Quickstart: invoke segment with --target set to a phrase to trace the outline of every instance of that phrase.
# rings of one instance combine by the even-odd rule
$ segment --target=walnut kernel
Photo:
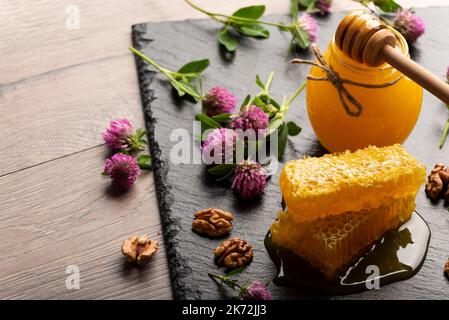
[[[445,199],[449,201],[449,191],[447,188],[449,181],[449,168],[441,163],[437,163],[432,170],[428,176],[428,180],[425,186],[425,190],[427,195],[430,199],[435,201],[442,195],[444,195]]]
[[[137,262],[138,265],[142,265],[148,262],[157,251],[158,249],[158,242],[155,240],[149,240],[146,236],[140,237],[136,236],[132,236],[123,242],[121,249],[123,255],[127,257],[129,262]]]
[[[234,217],[232,213],[218,209],[212,208],[208,208],[203,210],[197,211],[195,214],[195,219],[192,223],[192,230],[200,234],[204,234],[210,237],[218,237],[224,235],[232,230],[232,222]]]
[[[252,261],[253,257],[253,249],[251,245],[244,240],[234,237],[221,243],[214,251],[216,259],[217,265],[223,265],[229,268],[234,268],[241,267],[247,265]]]

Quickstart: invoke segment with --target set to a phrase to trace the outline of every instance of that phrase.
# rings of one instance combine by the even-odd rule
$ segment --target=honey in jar
[[[307,107],[309,119],[316,134],[322,145],[330,152],[352,151],[372,145],[380,147],[404,142],[412,131],[418,118],[421,107],[423,91],[421,87],[388,64],[383,64],[377,67],[370,67],[353,60],[340,50],[333,39],[329,45],[328,51],[323,54],[325,61],[341,78],[368,85],[380,85],[388,83],[395,83],[381,88],[370,88],[346,84],[345,87],[363,108],[361,113],[357,116],[352,116],[347,113],[340,99],[339,92],[331,82],[325,81],[307,80]],[[407,42],[397,31],[391,28],[397,39],[397,44],[404,55],[409,56]],[[320,78],[326,77],[325,70],[313,65],[308,76]],[[346,100],[348,107],[355,110],[355,106]]]

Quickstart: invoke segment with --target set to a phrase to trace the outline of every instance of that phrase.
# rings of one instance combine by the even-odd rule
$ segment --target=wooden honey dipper
[[[449,85],[439,78],[428,71],[424,68],[407,57],[397,47],[397,38],[390,28],[377,17],[365,10],[357,10],[349,13],[340,23],[336,31],[335,38],[335,42],[339,49],[352,59],[360,63],[374,67],[386,62],[417,83],[447,104],[449,104]]]

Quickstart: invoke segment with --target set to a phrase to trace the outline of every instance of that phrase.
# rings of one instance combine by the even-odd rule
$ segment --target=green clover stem
[[[253,19],[241,17],[237,17],[224,15],[220,14],[215,14],[218,16],[226,17],[232,21],[241,22],[245,22],[257,24],[262,24],[277,27],[283,29],[289,29],[292,27],[284,24],[267,21]],[[186,1],[188,0],[184,0]]]
[[[306,81],[304,81],[292,96],[287,102],[287,105],[291,105],[293,102],[297,97],[303,90],[306,86]]]
[[[221,278],[222,276],[214,274],[214,273],[209,272],[208,275],[211,279],[215,280],[216,279],[221,280]]]
[[[275,74],[274,72],[271,72],[268,77],[267,81],[265,85],[265,91],[268,93],[269,90]]]
[[[225,22],[221,20],[216,18],[217,14],[209,12],[197,6],[190,1],[188,0],[184,0],[185,2],[193,8],[200,12],[201,12],[211,17],[212,19],[217,21],[221,23],[225,23]]]
[[[195,9],[209,16],[214,20],[221,23],[226,24],[230,21],[239,22],[245,22],[253,24],[261,24],[273,26],[285,29],[285,28],[289,28],[291,27],[284,24],[265,21],[260,20],[241,17],[231,16],[218,13],[215,13],[209,12],[195,5],[190,1],[188,0],[184,0],[185,2]],[[216,17],[220,17],[228,19],[228,21],[222,20]]]
[[[182,83],[178,81],[176,77],[181,76],[181,74],[168,69],[162,67],[154,61],[136,49],[132,47],[128,48],[136,55],[148,63],[152,66],[157,70],[162,73],[174,84],[179,88],[181,89],[186,93],[195,98],[199,100],[201,98],[199,94]],[[182,74],[182,76],[193,77],[193,73],[185,73],[187,74]]]
[[[136,49],[132,47],[131,47],[128,49],[144,60],[155,68],[162,73],[163,73],[167,76],[169,76],[171,71],[162,67],[154,61]]]
[[[443,147],[449,131],[449,119],[448,119],[444,128],[442,138],[441,137],[439,148],[442,149],[442,147]]]
[[[236,287],[240,289],[242,289],[242,286],[237,283],[237,281],[235,281],[225,276],[219,275],[212,273],[210,273],[209,271],[208,276],[215,281],[218,280],[223,284],[225,284],[232,288],[232,287]]]
[[[166,68],[161,67],[161,66],[147,56],[142,53],[136,49],[132,47],[128,48],[138,56],[144,60],[157,69],[157,70],[166,75],[169,76],[169,75],[177,77],[183,76],[189,78],[196,77],[199,75],[196,73],[179,73]]]

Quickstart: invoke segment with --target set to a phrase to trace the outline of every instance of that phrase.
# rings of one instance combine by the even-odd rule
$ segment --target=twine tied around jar
[[[317,46],[314,42],[311,46],[312,50],[318,61],[319,62],[311,61],[312,60],[295,59],[291,60],[291,63],[296,64],[309,64],[320,68],[324,70],[326,74],[326,77],[319,77],[307,76],[307,80],[320,81],[328,81],[337,89],[340,100],[347,114],[352,117],[357,117],[361,115],[363,111],[363,107],[359,101],[349,92],[345,85],[350,85],[372,89],[390,87],[402,79],[402,76],[395,80],[381,84],[369,84],[361,83],[346,79],[342,79],[337,72],[333,70],[332,66],[328,65]],[[350,103],[356,107],[357,111],[353,111],[348,105],[345,100],[345,96]]]

